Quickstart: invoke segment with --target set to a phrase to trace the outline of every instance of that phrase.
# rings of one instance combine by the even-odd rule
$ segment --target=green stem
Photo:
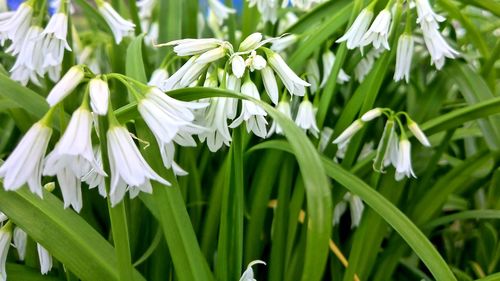
[[[129,4],[130,14],[131,18],[135,25],[135,35],[137,36],[141,34],[142,32],[141,23],[139,18],[137,5],[136,2],[138,1],[123,1]]]

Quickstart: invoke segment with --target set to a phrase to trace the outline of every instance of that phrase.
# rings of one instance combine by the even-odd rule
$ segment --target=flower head
[[[252,101],[247,100],[243,100],[241,114],[238,118],[234,120],[230,127],[234,128],[240,125],[244,120],[246,123],[248,132],[252,131],[256,135],[262,138],[265,138],[267,134],[266,126],[267,124],[265,117],[267,114],[263,109]],[[260,100],[260,96],[257,88],[253,82],[248,78],[241,87],[241,93],[250,97]]]
[[[412,36],[408,34],[402,34],[399,38],[397,47],[396,64],[394,76],[394,81],[399,81],[403,79],[408,83],[410,78],[410,73],[411,65],[414,49],[414,40]]]
[[[287,89],[292,95],[303,96],[305,93],[305,88],[311,85],[299,77],[293,71],[286,63],[280,55],[276,53],[269,50],[266,50],[267,61],[272,68],[278,75]]]
[[[99,1],[98,8],[99,11],[105,20],[112,31],[115,39],[116,44],[118,44],[122,41],[123,37],[128,35],[130,33],[135,30],[135,24],[121,17],[119,13],[108,3],[103,1]]]
[[[312,104],[308,99],[304,99],[300,104],[299,107],[295,122],[299,127],[307,131],[309,131],[316,137],[318,137],[319,130],[316,124],[316,118],[315,116],[316,114]]]
[[[83,80],[85,73],[83,68],[80,64],[75,66],[71,67],[68,71],[61,79],[52,89],[48,95],[46,99],[50,106],[54,106],[61,101],[73,91],[80,83]]]
[[[47,273],[51,270],[53,263],[51,254],[41,245],[37,243],[37,250],[39,258],[40,268],[41,273],[44,275],[49,274]]]
[[[363,127],[364,123],[360,120],[356,120],[339,135],[333,142],[335,144],[339,144],[339,146],[348,142],[352,137],[354,135]]]
[[[277,110],[282,113],[291,120],[292,118],[290,104],[286,99],[284,99],[279,102],[277,106]],[[269,132],[267,136],[269,137],[271,135],[275,132],[277,133],[275,134],[283,134],[284,132],[282,128],[277,121],[273,120],[273,122],[270,128]]]
[[[218,0],[208,0],[209,7],[216,17],[219,25],[222,25],[224,21],[228,18],[230,14],[232,14],[236,13],[236,10],[228,7],[226,6]]]
[[[417,123],[410,119],[409,121],[408,119],[408,127],[413,134],[419,141],[421,144],[427,147],[430,147],[431,145],[429,141],[426,136],[420,128]]]
[[[239,281],[255,281],[254,277],[254,273],[252,267],[253,265],[260,264],[266,265],[266,263],[262,261],[258,260],[256,260],[251,262],[250,262],[246,269],[242,275]]]
[[[12,225],[11,223],[7,223],[7,224],[0,228],[0,279],[1,281],[5,281],[7,280],[6,263],[8,252],[12,238]]]
[[[391,20],[391,12],[387,9],[383,9],[377,16],[368,30],[363,36],[361,46],[366,46],[372,43],[374,48],[379,49],[381,46],[388,50],[390,50],[388,39],[389,31]]]
[[[23,261],[25,257],[26,252],[27,238],[27,233],[20,228],[19,227],[15,227],[13,233],[13,244],[16,249],[18,253],[19,260]]]
[[[346,33],[340,38],[336,42],[338,43],[346,41],[348,49],[353,49],[361,46],[363,41],[363,37],[366,32],[373,17],[373,11],[368,8],[364,8],[360,13]]]
[[[403,138],[399,141],[398,161],[397,159],[396,173],[395,177],[397,181],[398,181],[402,180],[405,176],[409,178],[412,177],[416,177],[412,168],[411,157],[411,144],[407,139]]]
[[[91,107],[93,112],[98,115],[106,115],[108,110],[110,91],[107,82],[99,78],[92,78],[89,83],[89,91],[91,102]]]

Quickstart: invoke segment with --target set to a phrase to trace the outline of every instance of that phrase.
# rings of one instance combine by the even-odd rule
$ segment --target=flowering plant
[[[491,219],[500,218],[498,155],[500,148],[499,47],[500,6],[495,2],[440,0],[331,1],[323,0],[183,0],[94,0],[26,0],[16,6],[0,0],[0,153],[3,160],[0,164],[0,281],[37,278],[34,266],[43,276],[41,280],[179,280],[183,281],[236,280],[244,281],[267,280],[447,280],[496,279],[500,270],[498,222]]]

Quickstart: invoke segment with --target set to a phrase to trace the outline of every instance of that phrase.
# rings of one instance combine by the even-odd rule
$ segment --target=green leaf
[[[119,280],[119,274],[117,266],[117,260],[112,246],[95,230],[72,210],[64,209],[61,201],[56,197],[48,192],[43,192],[44,200],[41,199],[24,188],[16,192],[5,191],[2,186],[0,190],[0,210],[8,216],[13,222],[24,230],[29,236],[42,245],[56,258],[60,261],[73,273],[83,280]],[[145,280],[138,272],[134,270],[134,280]]]

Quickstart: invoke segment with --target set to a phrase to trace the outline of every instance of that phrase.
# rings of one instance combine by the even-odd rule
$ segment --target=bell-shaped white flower
[[[43,121],[39,121],[32,126],[24,136],[8,158],[0,168],[0,177],[4,178],[3,187],[7,190],[16,190],[26,183],[27,183],[31,191],[32,192],[42,197],[42,187],[41,182],[42,168],[42,164],[45,153],[52,133],[52,129],[46,125]]]
[[[373,17],[373,11],[369,8],[364,8],[360,13],[346,33],[340,38],[336,42],[338,43],[346,41],[347,47],[349,49],[354,49],[361,46],[363,41],[363,37],[367,30]]]
[[[396,63],[394,77],[394,81],[399,81],[405,79],[406,83],[409,83],[410,75],[411,64],[414,51],[414,41],[413,37],[409,34],[404,33],[399,37],[398,42],[397,48]]]
[[[372,109],[363,114],[360,119],[364,122],[368,122],[373,120],[374,119],[380,117],[383,112],[384,111],[380,108],[376,108]]]
[[[199,64],[207,64],[218,60],[222,58],[226,55],[227,51],[230,47],[229,43],[226,42],[222,44],[222,45],[218,47],[203,53],[197,58],[195,62]]]
[[[257,48],[262,40],[263,36],[261,33],[257,32],[255,33],[253,33],[248,36],[240,43],[238,51],[241,52],[243,52],[253,50]]]
[[[201,39],[184,39],[176,40],[169,42],[163,45],[170,46],[174,46],[173,51],[179,56],[186,56],[199,55],[216,48],[225,42],[219,39],[207,38],[203,38]]]
[[[445,40],[442,35],[437,28],[432,28],[428,29],[423,29],[423,36],[425,44],[431,56],[431,65],[434,64],[438,70],[444,66],[445,58],[455,58],[459,53],[450,46]]]
[[[267,114],[260,106],[256,105],[253,101],[243,100],[241,114],[238,118],[234,120],[230,127],[234,128],[240,125],[244,121],[246,122],[247,132],[252,132],[256,135],[262,138],[265,138],[267,134],[266,126],[267,124],[265,117]],[[249,78],[248,77],[241,87],[241,93],[250,97],[260,100],[260,96],[257,88],[253,82]]]
[[[83,79],[85,74],[83,67],[84,66],[78,65],[71,67],[68,71],[61,79],[52,89],[49,93],[46,99],[50,106],[54,106],[61,101],[73,91],[80,83]]]
[[[280,1],[278,0],[248,0],[249,6],[250,7],[252,7],[256,6],[258,10],[261,15],[261,19],[264,23],[267,22],[276,23],[276,22],[278,18],[278,10],[280,6]]]
[[[271,100],[274,104],[277,104],[279,98],[279,94],[277,82],[273,71],[269,66],[265,66],[261,71],[264,87],[267,93]]]
[[[245,62],[245,61],[240,55],[236,55],[232,57],[231,61],[232,71],[234,75],[238,78],[242,78],[245,72],[246,67]]]
[[[267,62],[262,56],[258,55],[257,55],[256,51],[252,51],[248,57],[245,61],[245,64],[252,72],[256,70],[261,70],[265,67],[267,66]]]
[[[416,178],[415,174],[412,168],[411,157],[411,144],[406,138],[402,138],[399,142],[398,158],[397,162],[395,178],[398,181],[402,180],[405,176],[409,178],[412,177]]]
[[[428,0],[417,0],[415,1],[418,17],[416,22],[424,25],[429,24],[434,25],[432,24],[437,24],[437,22],[442,22],[446,19],[444,17],[435,13],[432,8]]]
[[[370,72],[374,65],[375,60],[379,57],[383,50],[382,48],[378,49],[374,48],[370,50],[356,66],[354,70],[354,74],[357,80],[361,83],[369,72]]]
[[[356,195],[354,195],[349,192],[347,192],[344,196],[341,202],[336,205],[334,209],[333,221],[333,225],[336,225],[340,223],[340,219],[347,209],[347,205],[349,205],[350,212],[351,218],[351,228],[355,228],[355,227],[359,226],[362,216],[364,209],[364,205],[360,197]]]
[[[152,188],[150,180],[154,180],[165,185],[170,185],[170,183],[161,177],[155,172],[152,169],[142,156],[133,141],[132,138],[126,128],[118,125],[112,125],[107,132],[107,141],[108,154],[110,165],[111,174],[110,197],[112,206],[114,206],[122,200],[128,190],[132,198],[138,195],[139,191],[152,193]]]
[[[274,70],[278,75],[287,89],[292,95],[303,96],[305,93],[305,88],[311,85],[299,77],[293,71],[286,63],[280,55],[276,53],[269,50],[266,50],[267,61]]]
[[[14,55],[18,53],[17,49],[22,45],[29,28],[31,24],[33,13],[33,7],[28,3],[22,3],[18,8],[14,14],[7,14],[10,16],[8,18],[0,22],[0,41],[3,43],[6,39],[10,39],[12,41],[12,45],[8,48],[10,54]]]
[[[110,91],[107,82],[99,78],[94,78],[90,80],[89,85],[90,102],[92,110],[95,114],[100,115],[107,115],[110,93]]]
[[[378,49],[383,46],[386,50],[391,50],[388,41],[389,32],[391,21],[391,12],[387,9],[383,9],[377,16],[368,30],[363,36],[361,46],[366,46],[372,43],[374,48]]]
[[[334,65],[335,61],[336,58],[334,54],[331,50],[327,50],[322,54],[323,70],[323,78],[321,83],[321,87],[324,87],[328,81],[330,75]],[[344,70],[340,68],[340,70],[337,77],[337,82],[340,84],[344,84],[342,83],[347,82],[350,80],[350,76],[346,74]]]
[[[101,0],[98,3],[98,9],[110,28],[113,34],[116,44],[119,44],[123,38],[133,32],[135,28],[135,24],[121,17],[119,13],[108,3]]]
[[[339,144],[339,146],[348,142],[352,137],[354,135],[362,128],[364,124],[362,120],[361,122],[359,119],[355,121],[342,132],[333,142],[335,144]]]
[[[28,237],[26,232],[20,228],[19,227],[15,227],[13,233],[13,244],[17,251],[18,255],[20,261],[24,261],[25,256],[26,252],[27,239]]]
[[[139,11],[139,17],[142,19],[146,19],[151,18],[154,8],[157,2],[157,0],[138,0],[137,3],[137,7]]]
[[[409,129],[421,144],[427,147],[430,147],[431,145],[428,139],[421,129],[420,128],[417,123],[410,119],[409,119],[407,124]]]
[[[290,104],[286,99],[284,99],[279,102],[277,106],[277,110],[284,114],[287,118],[288,117],[291,121],[292,119]],[[274,132],[277,134],[283,135],[284,133],[283,129],[282,128],[277,121],[273,120],[273,122],[270,128],[267,137],[271,136]]]
[[[64,49],[71,51],[71,49],[67,42],[68,19],[65,13],[60,12],[53,15],[42,33],[43,49],[45,53],[43,67],[51,66],[60,65],[62,62],[64,54]]]
[[[236,10],[228,7],[226,6],[218,0],[208,0],[208,4],[212,12],[213,12],[217,19],[219,25],[222,25],[224,21],[228,18],[230,14],[232,14],[236,13]]]
[[[40,270],[43,275],[46,275],[52,268],[53,263],[51,254],[41,245],[37,243],[37,249],[39,260],[40,266]]]
[[[281,52],[283,51],[297,42],[299,38],[298,36],[294,34],[289,34],[291,35],[281,37],[273,41],[272,45],[271,46],[271,50],[275,51],[276,52]]]
[[[0,281],[7,281],[6,262],[8,254],[8,252],[12,238],[12,225],[10,222],[0,228]]]
[[[98,191],[101,196],[105,198],[107,197],[105,182],[105,174],[100,173],[94,169],[90,165],[86,165],[87,173],[80,180],[88,184],[90,190],[98,186]],[[99,146],[95,146],[93,149],[94,156],[99,167],[102,167],[102,158],[101,151]]]
[[[167,91],[176,89],[181,87],[180,84],[181,80],[186,76],[186,74],[193,66],[197,67],[201,66],[199,64],[195,64],[195,60],[197,59],[197,56],[193,56],[186,62],[174,73],[168,79],[164,80],[160,88],[163,91]]]
[[[316,123],[316,111],[313,106],[311,102],[306,98],[300,103],[297,115],[295,119],[295,123],[301,128],[312,133],[315,137],[318,137],[319,130]]]
[[[42,76],[47,71],[43,65],[43,61],[46,54],[43,48],[43,41],[39,39],[43,30],[40,26],[31,26],[28,30],[26,37],[18,50],[18,55],[15,63],[10,70],[12,79],[17,81],[24,85],[30,80],[35,84],[40,85],[38,78],[38,76]]]
[[[155,70],[154,70],[152,74],[148,83],[149,86],[154,86],[160,88],[161,88],[162,83],[169,77],[169,74],[167,70],[163,68],[159,68]]]
[[[243,273],[239,281],[256,281],[254,277],[254,272],[252,268],[252,266],[256,265],[257,264],[261,264],[266,265],[266,263],[262,261],[258,260],[253,260],[255,261],[250,262],[246,269]]]

